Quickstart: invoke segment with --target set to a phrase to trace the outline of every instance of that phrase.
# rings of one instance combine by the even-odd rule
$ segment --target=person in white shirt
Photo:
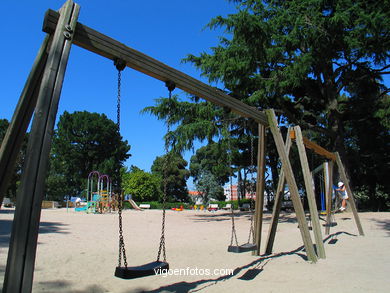
[[[339,209],[340,211],[344,211],[346,208],[346,202],[349,198],[346,188],[344,183],[340,181],[339,183],[338,181],[338,189],[335,190],[338,191],[342,198],[342,203],[340,208]]]

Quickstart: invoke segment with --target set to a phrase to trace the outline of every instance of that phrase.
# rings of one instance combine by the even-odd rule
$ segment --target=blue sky
[[[190,53],[197,55],[218,44],[218,38],[223,32],[203,29],[213,16],[226,15],[235,11],[234,5],[225,0],[207,0],[127,1],[75,0],[81,7],[78,21],[193,77],[208,83],[191,64],[182,64],[180,60]],[[49,8],[56,10],[62,6],[65,0],[16,1],[12,0],[3,0],[2,5],[3,19],[0,31],[2,36],[0,76],[1,98],[0,117],[10,120],[36,55],[45,35],[41,29],[45,11]],[[164,154],[163,137],[166,130],[164,123],[149,115],[139,113],[143,108],[154,104],[154,99],[168,95],[165,85],[161,82],[127,67],[122,75],[122,96],[121,135],[130,143],[132,157],[127,161],[126,166],[135,165],[148,172],[155,157]],[[85,111],[104,113],[112,120],[116,121],[116,70],[111,61],[76,46],[72,46],[59,106],[58,117],[64,112]],[[180,90],[175,90],[174,94],[186,95]],[[185,157],[188,161],[192,153],[186,153]]]
[[[81,7],[79,22],[84,24],[154,58],[189,75],[206,82],[191,64],[182,64],[181,60],[191,53],[196,55],[218,44],[218,37],[224,33],[219,31],[202,30],[213,17],[219,15],[225,16],[236,11],[234,5],[225,0],[169,0],[129,1],[75,0]],[[66,0],[41,0],[37,1],[21,0],[2,0],[3,21],[0,30],[2,38],[0,65],[0,102],[0,119],[5,118],[10,120],[36,55],[45,35],[41,29],[45,11],[49,8],[58,10]],[[122,96],[121,135],[130,143],[132,157],[126,162],[126,166],[135,165],[149,172],[153,160],[164,153],[163,138],[166,128],[163,122],[150,115],[139,113],[143,108],[154,104],[154,99],[168,95],[165,85],[161,82],[127,67],[122,76]],[[74,45],[71,51],[60,102],[58,117],[65,111],[71,112],[84,110],[106,114],[112,120],[116,121],[116,70],[111,61]],[[174,94],[179,94],[184,98],[186,94],[179,90],[175,90]],[[185,156],[188,162],[193,152],[187,152]],[[390,78],[385,75],[385,83],[389,84]]]

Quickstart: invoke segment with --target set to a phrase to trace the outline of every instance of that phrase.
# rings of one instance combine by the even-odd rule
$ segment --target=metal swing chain
[[[125,268],[127,268],[127,259],[126,255],[125,246],[123,235],[122,220],[122,205],[123,203],[122,198],[122,194],[119,194],[118,203],[119,224],[119,250],[118,263],[118,267],[120,267],[122,262],[121,258],[123,253],[123,260]]]
[[[254,140],[252,135],[251,138],[251,143],[250,147],[251,159],[251,180],[253,183],[254,163]],[[254,212],[252,208],[251,209],[252,212],[251,217],[251,221],[249,234],[247,243],[250,243],[250,240],[252,236],[252,244],[254,241]],[[251,193],[253,193],[252,187],[251,189]]]
[[[119,225],[119,246],[118,263],[118,267],[120,267],[122,262],[122,254],[123,256],[123,260],[125,268],[127,268],[127,259],[126,255],[124,239],[123,235],[122,214],[122,210],[123,200],[122,198],[123,194],[119,185],[118,205]],[[117,125],[118,133],[120,130],[120,117],[121,107],[120,109],[121,101],[121,71],[125,68],[126,64],[123,60],[115,59],[114,64],[118,70],[117,85]],[[120,186],[120,181],[119,184]]]
[[[166,262],[166,256],[165,235],[165,231],[166,209],[166,204],[168,188],[167,178],[168,172],[168,163],[169,145],[167,141],[165,144],[165,155],[166,153],[165,159],[163,163],[164,180],[163,203],[162,226],[161,230],[161,234],[159,248],[157,256],[157,261],[160,261],[161,254],[162,252],[163,261]],[[172,92],[175,88],[176,87],[174,83],[170,81],[166,81],[166,87],[168,88],[169,94],[169,101],[171,101],[172,93]],[[168,120],[167,125],[167,134],[171,133],[170,132],[170,124]],[[168,117],[170,116],[170,112],[169,110]]]
[[[231,208],[231,220],[232,224],[231,237],[230,243],[231,247],[233,244],[233,240],[235,240],[236,246],[239,246],[236,232],[235,223],[234,209],[234,205],[232,203]],[[232,163],[232,156],[231,137],[230,132],[229,132],[228,141],[229,157],[228,155],[229,166],[231,169]],[[230,175],[230,189],[231,201],[232,201],[233,192],[232,183],[233,185],[232,175]],[[229,131],[230,130],[228,128],[227,131]]]

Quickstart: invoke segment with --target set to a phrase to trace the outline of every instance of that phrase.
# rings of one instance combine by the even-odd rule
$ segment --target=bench
[[[138,206],[142,209],[150,209],[150,204],[141,204]]]
[[[240,211],[249,211],[251,206],[250,205],[249,203],[245,203],[240,207]]]
[[[228,203],[230,204],[226,204],[226,206],[221,209],[227,210],[230,210],[232,208],[232,204]]]
[[[219,209],[218,204],[209,204],[208,209],[207,207],[208,211],[217,211]]]

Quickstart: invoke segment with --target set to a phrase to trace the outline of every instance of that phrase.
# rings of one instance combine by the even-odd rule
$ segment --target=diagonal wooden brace
[[[26,160],[17,196],[17,202],[11,236],[3,289],[3,292],[11,293],[24,292],[31,292],[32,288],[33,276],[37,242],[42,200],[44,196],[44,190],[52,136],[63,80],[73,38],[72,32],[75,28],[79,12],[79,6],[72,1],[68,0],[61,9],[59,21],[54,34],[42,79],[27,149]]]
[[[283,139],[278,126],[274,110],[270,109],[265,111],[268,118],[268,123],[274,138],[278,153],[282,162],[282,167],[284,171],[289,188],[294,208],[297,218],[302,238],[306,251],[308,259],[313,263],[317,261],[317,257],[314,248],[312,240],[310,234],[304,211],[302,204],[300,200],[298,188],[295,179],[292,169],[291,164],[286,151],[285,147],[283,143]]]

